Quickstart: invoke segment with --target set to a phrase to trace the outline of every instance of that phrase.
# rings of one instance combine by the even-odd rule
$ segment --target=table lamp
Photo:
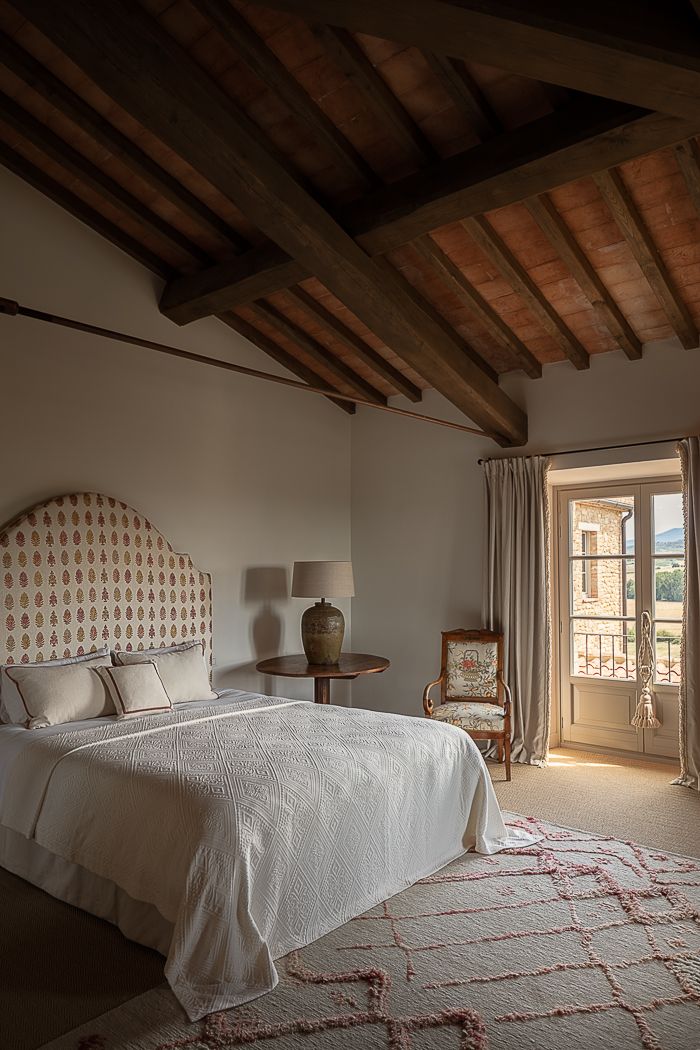
[[[309,664],[322,665],[333,665],[338,663],[342,645],[345,624],[342,612],[326,601],[326,597],[351,597],[355,594],[351,561],[298,561],[294,563],[291,596],[321,599],[305,611],[301,620],[301,633],[303,648]]]

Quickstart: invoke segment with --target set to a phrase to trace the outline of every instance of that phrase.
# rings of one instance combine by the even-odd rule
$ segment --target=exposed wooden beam
[[[597,99],[576,99],[569,107],[505,134],[375,192],[338,214],[343,227],[372,255],[388,251],[446,224],[516,202],[642,154],[689,137],[691,125],[676,118],[653,114]],[[167,291],[161,308],[179,324],[251,301],[244,288],[237,288],[226,264],[183,279]],[[284,256],[276,265],[266,260],[259,273],[267,295],[306,278],[313,270],[296,263],[291,281],[288,274],[290,259]],[[254,264],[246,271],[246,280],[254,280]],[[700,128],[700,113],[693,129]]]
[[[700,111],[692,122],[596,98],[576,97],[571,105],[503,134],[365,196],[340,215],[342,224],[370,254],[387,252],[445,224],[511,204],[681,140],[700,132]]]
[[[303,329],[275,307],[265,301],[257,301],[250,307],[259,318],[289,339],[317,363],[325,367],[336,379],[345,383],[353,393],[379,404],[386,404],[386,398],[376,389]]]
[[[263,232],[315,274],[361,320],[434,387],[501,444],[522,444],[527,436],[526,415],[480,368],[464,355],[457,337],[442,330],[404,291],[399,281],[381,270],[344,229],[308,193],[264,145],[258,129],[158,23],[147,15],[135,0],[118,0],[98,8],[89,0],[77,0],[59,9],[52,0],[16,0],[18,10],[49,38],[105,92],[238,205]]]
[[[321,20],[334,25],[431,50],[436,53],[477,61],[539,80],[693,119],[700,106],[700,54],[692,11],[673,6],[629,0],[595,4],[553,3],[549,0],[487,0],[424,0],[412,3],[397,3],[393,0],[276,0],[275,7],[311,21]],[[270,0],[251,0],[266,7]]]
[[[292,74],[258,35],[240,13],[226,0],[191,0],[194,6],[216,29],[221,36],[240,56],[248,67],[269,87],[276,93],[299,121],[312,132],[316,140],[324,146],[342,169],[349,170],[366,186],[379,185],[381,180],[361,155],[304,89]]]
[[[161,278],[166,279],[172,275],[172,269],[161,259],[110,222],[21,156],[0,141],[0,163],[34,188]],[[255,346],[311,386],[322,387],[332,386],[285,351],[253,326],[231,313],[217,318],[245,337]],[[331,400],[345,412],[352,414],[357,409],[351,402]]]
[[[319,26],[314,29],[336,63],[358,87],[367,105],[371,107],[393,136],[422,162],[436,159],[438,155],[435,149],[372,64],[360,46],[350,33],[343,29],[329,26]]]
[[[643,351],[642,344],[563,219],[548,196],[542,195],[526,202],[529,211],[541,229],[554,246],[573,277],[591,304],[599,320],[604,324],[630,359],[640,359]]]
[[[515,292],[523,299],[535,318],[556,343],[568,359],[580,370],[589,367],[589,355],[583,346],[558,314],[502,239],[484,217],[474,217],[463,222],[463,226]]]
[[[395,393],[402,394],[412,401],[417,402],[421,400],[422,392],[419,388],[371,347],[349,327],[303,289],[296,286],[290,289],[288,294],[323,326],[330,331],[377,375],[383,379],[393,387]]]
[[[202,227],[231,243],[236,251],[242,251],[250,246],[246,240],[131,141],[39,62],[21,48],[7,35],[0,31],[0,61],[28,86],[97,142],[117,157],[125,166]]]
[[[700,148],[694,138],[684,143],[680,144],[676,147],[676,158],[686,183],[688,191],[699,215],[700,215]],[[697,1],[700,6],[700,0]]]
[[[255,248],[231,261],[215,265],[192,275],[177,276],[167,285],[160,302],[161,312],[178,324],[185,324],[192,320],[241,306],[297,283],[310,276],[309,270],[275,244]]]
[[[295,375],[311,386],[333,388],[334,384],[330,383],[284,350],[271,339],[244,319],[233,313],[219,315],[218,319],[241,335],[254,345]],[[356,406],[352,403],[346,401],[336,400],[332,398],[328,399],[348,414],[355,414]]]
[[[0,90],[0,119],[84,184],[96,192],[107,202],[138,223],[147,232],[180,253],[184,252],[199,263],[210,263],[210,257],[182,234],[98,168]]]
[[[174,270],[158,256],[108,220],[100,213],[91,208],[80,199],[4,143],[0,141],[0,163],[49,199],[119,248],[153,273],[166,280],[173,276]]]
[[[614,170],[595,175],[595,181],[636,260],[683,346],[688,349],[697,348],[699,343],[698,329],[672,278],[648,229],[619,172]]]
[[[485,139],[503,131],[503,125],[479,86],[461,60],[456,60],[443,55],[434,54],[428,51],[423,53],[434,74],[438,79],[458,110],[470,126],[473,126],[480,138]]]
[[[460,269],[429,235],[414,242],[414,246],[420,254],[433,268],[439,272],[452,291],[477,318],[499,345],[506,350],[513,362],[514,367],[521,368],[532,378],[539,378],[543,372],[541,364],[477,290],[469,283]]]
[[[486,376],[494,382],[498,382],[498,374],[495,370],[449,323],[445,318],[429,300],[419,292],[395,266],[386,257],[378,257],[375,262],[381,270],[399,284],[407,298],[429,317],[433,324],[458,346],[460,354],[471,362]]]

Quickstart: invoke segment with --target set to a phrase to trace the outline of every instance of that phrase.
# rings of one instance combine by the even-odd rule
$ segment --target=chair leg
[[[509,733],[504,736],[505,754],[506,778],[507,782],[511,780],[511,746],[510,735]]]
[[[504,751],[503,738],[499,737],[497,741],[497,752],[498,762],[501,763],[504,757]]]

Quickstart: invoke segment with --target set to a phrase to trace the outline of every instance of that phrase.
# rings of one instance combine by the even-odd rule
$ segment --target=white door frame
[[[570,721],[569,697],[564,705],[562,696],[563,660],[569,667],[568,608],[568,500],[585,494],[634,495],[638,498],[635,526],[635,543],[636,565],[652,566],[649,529],[642,529],[642,521],[650,519],[650,500],[652,494],[680,491],[681,475],[671,475],[625,478],[624,474],[615,479],[596,482],[568,483],[550,486],[550,502],[552,527],[550,531],[550,557],[551,573],[550,586],[552,641],[550,748],[565,742],[564,746],[592,747],[567,741],[567,728]],[[658,685],[654,687],[658,707],[665,709],[664,725],[658,731],[638,731],[637,753],[645,753],[645,737],[647,754],[653,745],[653,754],[671,756],[677,753],[677,721],[672,713],[677,699],[678,688]],[[638,592],[635,607],[635,617],[638,626],[642,607],[653,608],[652,595],[647,593],[652,583],[637,574]],[[606,751],[635,754],[626,748],[602,747]],[[628,682],[636,695],[637,683]],[[635,636],[639,644],[639,626]],[[654,735],[658,738],[651,744]]]

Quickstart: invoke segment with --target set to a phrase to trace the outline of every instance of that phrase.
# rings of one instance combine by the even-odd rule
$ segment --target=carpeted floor
[[[503,767],[488,763],[501,808],[540,817],[555,823],[630,840],[700,858],[700,797],[697,792],[670,784],[679,771],[677,765],[669,762],[595,754],[571,749],[559,748],[551,751],[549,765],[544,769],[516,764],[512,768],[512,782],[505,782]]]
[[[228,1050],[243,1044],[273,1050],[519,1050],[524,1046],[562,1050],[572,1047],[661,1050],[697,1050],[700,1028],[700,861],[522,818],[510,819],[544,835],[540,843],[488,857],[470,854],[278,963],[280,982],[272,992],[244,1006],[191,1023],[167,987],[151,991],[52,1043],[51,1050]]]
[[[159,955],[125,940],[116,928],[54,900],[0,868],[0,1050],[32,1050],[124,1002],[162,984],[164,962]],[[503,766],[489,765],[502,808],[532,815],[568,826],[637,841],[665,850],[700,857],[700,796],[686,789],[669,786],[675,771],[671,764],[603,756],[559,749],[552,754],[549,768],[514,765],[512,783],[503,782]]]

